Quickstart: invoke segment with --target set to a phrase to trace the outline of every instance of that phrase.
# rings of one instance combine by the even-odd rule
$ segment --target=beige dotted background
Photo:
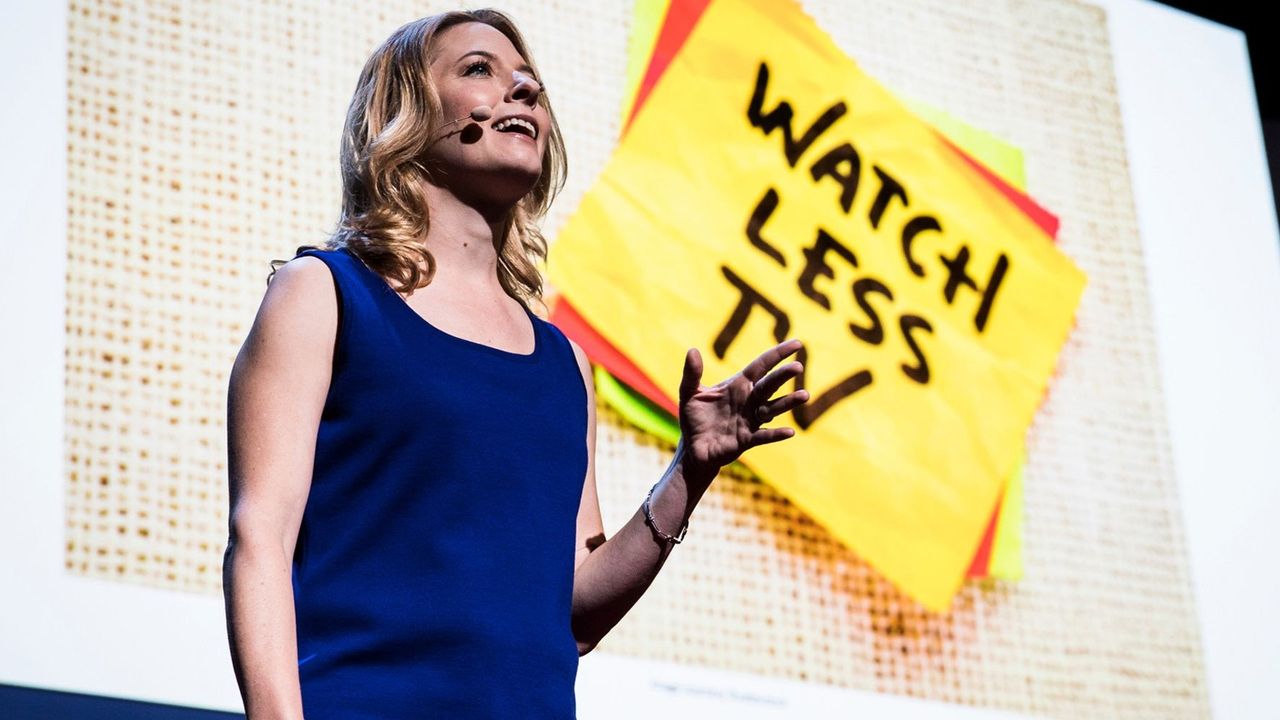
[[[1104,13],[1073,0],[815,0],[802,5],[869,72],[897,93],[949,111],[1025,150],[1029,192],[1062,217],[1061,245],[1091,278],[1046,403],[1029,432],[1023,581],[971,581],[947,615],[931,614],[902,595],[773,490],[749,477],[722,474],[693,517],[689,534],[643,600],[599,647],[608,652],[1059,717],[1202,717],[1208,714],[1201,653],[1162,404],[1143,260],[1134,215]],[[261,299],[271,259],[291,257],[297,245],[321,243],[336,216],[339,186],[336,157],[341,122],[360,68],[370,51],[402,22],[458,4],[399,0],[334,2],[72,0],[69,15],[66,486],[66,568],[74,574],[203,594],[219,595],[227,521],[225,398],[230,367]],[[629,3],[524,2],[505,3],[532,44],[567,138],[571,180],[544,226],[551,240],[617,144],[631,10]],[[607,531],[620,527],[667,465],[671,450],[600,407],[597,467]]]

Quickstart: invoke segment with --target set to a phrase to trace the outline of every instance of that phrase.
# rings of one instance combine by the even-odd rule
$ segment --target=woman
[[[580,348],[526,307],[542,293],[536,264],[547,250],[535,226],[564,178],[564,151],[551,108],[521,36],[508,18],[494,11],[448,12],[407,24],[375,51],[362,72],[343,133],[343,214],[327,249],[304,249],[275,273],[232,372],[229,393],[230,536],[224,567],[229,642],[248,718],[309,718],[573,718],[576,664],[637,601],[683,534],[689,515],[718,471],[750,447],[791,437],[792,429],[759,426],[807,400],[804,390],[769,399],[801,366],[774,366],[801,347],[794,339],[771,348],[733,377],[713,387],[700,385],[702,362],[696,349],[687,352],[679,397],[681,438],[670,466],[628,523],[605,541],[594,480],[595,405],[589,363]]]

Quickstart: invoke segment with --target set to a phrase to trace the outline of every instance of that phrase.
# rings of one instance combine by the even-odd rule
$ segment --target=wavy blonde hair
[[[537,77],[541,76],[523,38],[510,17],[495,9],[451,11],[415,20],[397,29],[369,58],[362,71],[346,117],[340,150],[342,205],[337,225],[322,249],[346,248],[372,270],[393,281],[399,292],[410,293],[432,282],[437,261],[421,242],[430,226],[429,212],[420,188],[431,176],[425,156],[430,141],[444,125],[441,104],[428,70],[434,38],[446,29],[466,22],[480,22],[503,32]],[[495,240],[498,280],[506,293],[528,307],[531,299],[542,303],[543,279],[538,264],[546,259],[547,243],[536,223],[545,215],[567,176],[567,160],[562,135],[545,92],[538,97],[550,117],[549,137],[540,176],[532,190],[513,207]],[[274,260],[272,274],[286,260]],[[296,252],[320,247],[303,245]]]

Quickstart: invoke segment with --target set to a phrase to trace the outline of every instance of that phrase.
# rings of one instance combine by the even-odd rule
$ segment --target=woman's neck
[[[488,285],[500,289],[497,279],[497,254],[495,248],[495,239],[505,226],[505,218],[495,212],[487,213],[457,197],[448,189],[428,184],[424,189],[429,211],[429,225],[425,245],[437,262],[436,274],[433,280],[447,286],[458,285],[474,289]]]

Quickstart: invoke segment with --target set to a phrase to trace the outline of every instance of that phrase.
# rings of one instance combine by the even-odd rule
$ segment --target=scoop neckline
[[[522,303],[518,302],[529,320],[534,339],[534,349],[528,353],[517,353],[451,334],[439,328],[413,309],[407,302],[382,276],[370,268],[357,256],[345,247],[341,250],[373,277],[400,307],[419,323],[435,334],[453,342],[500,357],[522,362],[532,361],[540,354],[543,346],[542,334],[539,330],[536,316]]]

